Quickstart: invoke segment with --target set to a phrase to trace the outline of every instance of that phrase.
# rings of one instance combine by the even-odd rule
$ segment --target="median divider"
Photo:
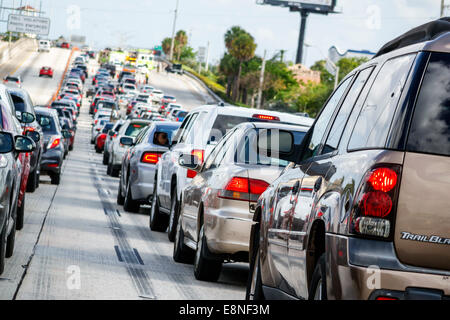
[[[56,91],[47,104],[49,107],[53,101],[55,101],[60,91],[66,75],[71,62],[72,57],[74,53],[74,52],[78,50],[77,48],[72,48],[68,59],[64,70],[60,80]]]

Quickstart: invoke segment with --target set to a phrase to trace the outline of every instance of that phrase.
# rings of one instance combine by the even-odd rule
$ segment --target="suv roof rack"
[[[395,50],[414,44],[431,40],[436,38],[443,33],[450,31],[450,17],[444,17],[437,20],[424,24],[409,31],[385,44],[377,53],[373,58],[375,58],[382,55]]]

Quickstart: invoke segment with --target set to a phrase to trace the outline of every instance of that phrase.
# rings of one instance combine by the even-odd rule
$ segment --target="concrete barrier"
[[[0,65],[5,63],[11,59],[15,56],[20,52],[27,49],[33,48],[33,47],[37,49],[37,44],[35,39],[27,38],[23,38],[11,43],[11,50],[10,52],[9,45],[8,43],[7,43],[0,47]]]

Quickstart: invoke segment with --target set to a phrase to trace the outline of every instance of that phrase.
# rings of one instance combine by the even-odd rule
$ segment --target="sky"
[[[50,40],[62,35],[69,37],[73,34],[86,36],[88,44],[96,48],[103,48],[109,46],[128,46],[149,48],[160,44],[163,38],[171,36],[176,0],[129,0],[123,1],[109,0],[42,0],[43,16],[51,18]],[[309,66],[316,61],[324,58],[329,48],[334,45],[343,52],[348,49],[376,51],[385,43],[414,27],[438,18],[440,14],[440,0],[337,0],[337,14],[323,15],[314,14],[310,15],[307,22],[305,42],[311,46],[306,51],[304,63]],[[179,6],[176,30],[184,29],[189,37],[189,44],[195,50],[210,43],[210,62],[217,63],[225,51],[224,34],[231,26],[238,25],[245,29],[254,37],[257,44],[256,54],[262,56],[266,49],[269,59],[281,50],[286,50],[285,60],[295,60],[301,15],[286,8],[255,4],[257,0],[179,0]],[[16,6],[28,4],[39,9],[41,0],[3,0],[4,6]],[[0,28],[3,33],[7,24],[1,23]],[[7,15],[4,11],[0,16],[7,20]]]

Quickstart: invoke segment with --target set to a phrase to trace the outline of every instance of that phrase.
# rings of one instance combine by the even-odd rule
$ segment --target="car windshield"
[[[112,108],[116,105],[115,104],[114,102],[108,102],[103,101],[99,102],[97,106],[98,106],[99,110],[101,108],[114,109]]]
[[[168,138],[168,144],[165,145],[170,145],[172,142],[172,138],[176,132],[178,130],[179,126],[162,126],[160,127],[156,127],[155,132],[155,134],[149,136],[148,144],[149,143],[157,144],[161,145],[158,142],[158,135],[162,134]]]
[[[102,130],[102,133],[108,133],[108,131],[112,129],[114,125],[114,123],[107,123]]]
[[[8,81],[19,82],[19,78],[10,76],[8,76],[4,79]]]

